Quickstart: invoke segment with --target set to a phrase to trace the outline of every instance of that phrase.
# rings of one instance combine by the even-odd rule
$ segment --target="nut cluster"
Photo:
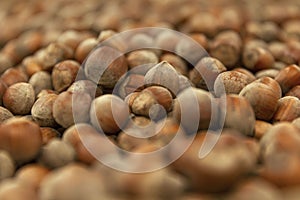
[[[215,1],[197,0],[167,1],[139,0],[115,0],[111,1],[77,0],[73,1],[57,0],[52,2],[34,0],[28,1],[0,1],[0,23],[3,27],[0,32],[0,199],[44,200],[153,199],[252,199],[299,199],[300,178],[300,5],[297,0],[258,1],[220,0]],[[124,152],[139,154],[155,152],[171,144],[179,132],[184,136],[163,155],[150,160],[145,159],[136,165],[147,167],[156,162],[168,160],[188,138],[195,136],[191,144],[182,155],[167,167],[153,172],[140,174],[124,173],[109,168],[98,161],[99,156],[104,156],[108,162],[114,163],[117,157],[126,157]],[[208,137],[216,137],[216,131],[222,132],[215,146],[205,158],[199,159],[199,150]],[[144,27],[156,27],[172,29],[179,32],[157,31],[145,31]],[[125,37],[116,37],[119,33],[136,28],[136,33]],[[192,43],[186,42],[185,37],[192,39]]]

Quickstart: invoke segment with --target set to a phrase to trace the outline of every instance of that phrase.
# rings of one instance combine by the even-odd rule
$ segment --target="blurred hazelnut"
[[[130,69],[138,66],[150,64],[157,64],[158,62],[159,61],[157,56],[156,55],[156,54],[149,50],[137,50],[130,52],[127,57],[127,61]]]
[[[4,123],[0,125],[0,148],[8,151],[17,164],[22,164],[32,160],[36,157],[39,152],[42,145],[42,139],[40,130],[38,125],[28,120],[16,118],[11,118]]]
[[[48,142],[52,140],[52,139],[60,137],[61,134],[55,129],[54,128],[46,127],[42,127],[40,128],[41,132],[43,145],[48,144],[46,143],[50,143]]]
[[[1,123],[8,119],[13,117],[14,115],[7,109],[1,106],[0,107],[0,123]]]
[[[89,55],[84,64],[84,71],[87,78],[91,80],[95,83],[109,89],[113,88],[122,75],[126,73],[128,68],[125,57],[118,51],[110,47],[106,46],[101,46],[96,49]]]
[[[299,66],[295,65],[292,65],[288,66],[279,71],[279,72],[275,78],[275,79],[280,85],[283,93],[285,93],[289,91],[290,89],[299,84],[300,84],[300,70]]]
[[[94,38],[87,38],[80,43],[76,49],[75,54],[75,58],[79,63],[83,63],[83,62],[91,51],[95,48],[98,43],[98,41]]]
[[[53,104],[53,116],[56,122],[65,128],[67,128],[74,124],[74,123],[87,122],[89,121],[89,112],[92,99],[91,98],[89,94],[85,93],[77,92],[73,93],[69,91],[67,91],[59,94]]]
[[[109,135],[112,135],[117,133],[122,127],[126,123],[129,116],[129,110],[128,106],[123,100],[116,96],[107,94],[107,95],[100,96],[93,100],[92,105],[91,103],[90,118],[92,123],[96,128],[101,130],[105,133]]]
[[[20,70],[16,68],[11,68],[7,70],[1,75],[0,80],[8,87],[16,83],[23,82],[27,82],[28,78],[27,75]]]
[[[182,60],[179,56],[169,53],[165,53],[167,54],[163,54],[160,59],[161,61],[165,61],[169,63],[170,63],[171,67],[172,65],[178,73],[186,76],[188,73],[188,68],[186,64],[183,59]]]
[[[298,98],[299,100],[300,98],[300,85],[296,85],[298,86],[295,86],[289,90],[286,94],[286,96],[294,96]]]
[[[258,120],[256,120],[255,125],[255,130],[254,137],[258,139],[261,139],[266,132],[272,127],[272,124],[269,123],[264,121]]]
[[[0,199],[5,200],[17,199],[28,200],[38,200],[38,197],[34,188],[30,186],[25,184],[20,181],[14,179],[11,179],[1,182],[0,187]]]
[[[15,172],[15,168],[16,168],[14,161],[9,154],[9,153],[3,150],[0,150],[0,172],[1,170],[0,176],[0,180],[4,180],[5,179],[13,176]]]

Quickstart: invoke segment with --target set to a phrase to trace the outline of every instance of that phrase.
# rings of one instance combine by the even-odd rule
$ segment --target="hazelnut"
[[[179,89],[179,77],[175,69],[168,63],[164,61],[162,61],[156,65],[147,72],[145,76],[145,84],[148,85],[158,85],[166,88],[173,94],[171,95],[175,95],[178,93]],[[168,76],[165,75],[168,74]]]
[[[61,92],[65,90],[75,81],[77,74],[78,71],[80,67],[79,63],[76,62],[72,60],[67,60],[60,62],[55,65],[52,72],[52,82],[53,86],[56,91]]]
[[[275,78],[279,72],[279,70],[275,69],[264,69],[266,70],[262,70],[256,73],[255,75],[257,79],[264,77],[266,77],[266,76],[271,78]]]
[[[163,54],[160,59],[161,61],[165,61],[169,63],[171,63],[169,64],[175,68],[175,69],[179,74],[184,75],[186,76],[188,73],[188,68],[184,60],[182,59],[178,56],[170,53],[165,53],[167,54]]]
[[[248,79],[248,78],[245,74],[235,71],[225,71],[227,72],[223,72],[217,76],[216,81],[215,79],[214,89],[216,96],[221,96],[224,91],[224,89],[227,94],[239,94],[242,89],[248,84],[249,84]]]
[[[189,78],[193,84],[197,87],[201,89],[209,90],[213,90],[213,86],[216,79],[219,74],[227,70],[226,69],[226,68],[218,59],[209,57],[203,57],[197,64],[190,72],[189,74]]]
[[[49,169],[38,164],[29,164],[20,168],[16,173],[16,178],[19,182],[23,182],[22,183],[32,187],[37,191],[39,190],[40,184],[45,177],[49,174]]]
[[[158,86],[152,86],[145,89],[137,95],[130,106],[131,109],[134,114],[141,115],[153,118],[154,119],[159,119],[161,118],[168,112],[172,109],[173,103],[172,94],[166,89],[162,87]],[[156,107],[156,105],[158,105],[162,106],[164,110],[163,111],[161,107]]]
[[[285,93],[295,86],[300,84],[300,67],[296,65],[291,65],[289,66],[288,66],[279,71],[279,72],[275,78],[275,79],[280,85],[283,93]]]
[[[129,116],[129,110],[128,106],[123,100],[116,96],[107,94],[96,98],[97,99],[94,99],[91,105],[90,114],[90,118],[93,125],[94,126],[98,129],[104,131],[105,134],[111,135],[116,134],[125,124],[126,123]]]
[[[0,150],[0,172],[1,170],[0,176],[0,180],[4,180],[5,179],[13,176],[15,171],[16,166],[15,165],[14,161],[9,154],[9,153],[3,150]]]
[[[42,71],[42,66],[35,57],[32,57],[30,56],[23,59],[22,64],[27,75],[27,76],[31,77],[34,74],[40,71]]]
[[[74,93],[83,92],[89,94],[92,99],[96,97],[98,97],[102,95],[103,93],[101,86],[98,86],[93,82],[89,80],[77,80],[69,87],[67,91],[73,92]]]
[[[250,83],[256,80],[256,78],[251,71],[247,70],[248,69],[237,67],[239,68],[235,68],[231,71],[236,71],[241,73],[247,76],[248,78],[248,83]]]
[[[59,94],[57,92],[52,90],[46,89],[42,90],[37,94],[37,99],[45,95],[54,94]]]
[[[278,100],[278,107],[273,117],[273,121],[277,122],[278,121],[290,121],[290,122],[299,117],[300,117],[300,101],[297,97],[287,96],[286,97],[282,97],[282,98]]]
[[[31,84],[34,89],[36,95],[38,95],[42,90],[47,89],[52,89],[52,84],[51,75],[47,72],[43,71],[39,71],[39,72],[34,73],[29,80],[29,82],[27,83]]]
[[[286,96],[294,96],[298,98],[299,100],[300,98],[300,85],[296,85],[298,86],[295,86],[289,90],[286,94]]]
[[[56,122],[65,128],[67,128],[74,124],[74,123],[87,122],[89,121],[89,112],[92,99],[91,98],[89,94],[85,93],[77,92],[73,93],[69,91],[67,91],[59,94],[57,98],[55,100],[53,104],[53,116]]]
[[[11,179],[1,182],[0,187],[0,199],[7,200],[13,199],[32,200],[38,200],[38,197],[35,190],[30,186],[25,184],[20,181],[14,179]]]
[[[226,109],[226,113],[224,127],[226,128],[230,128],[235,129],[241,133],[247,136],[253,136],[254,134],[255,122],[255,115],[253,110],[249,102],[244,98],[237,95],[228,95],[226,99],[226,105],[227,103]],[[245,123],[236,123],[239,121],[243,121]]]
[[[16,83],[7,88],[6,92],[4,94],[3,98],[3,102],[4,106],[14,114],[20,115],[24,115],[30,113],[30,111],[34,103],[35,99],[35,93],[33,88],[30,84],[26,83]]]
[[[93,172],[89,170],[84,166],[79,164],[70,164],[63,167],[51,173],[43,179],[40,188],[39,192],[39,196],[40,200],[46,200],[53,199],[57,200],[76,199],[96,199],[100,197],[106,199],[110,199],[107,195],[104,190],[104,184],[99,176]]]
[[[7,87],[4,82],[3,83],[0,79],[0,105],[4,105],[2,104],[3,102],[2,103],[3,100],[3,96],[7,88]]]
[[[40,129],[38,125],[28,120],[16,118],[11,118],[4,123],[0,125],[0,148],[8,151],[17,164],[22,164],[32,160],[37,156],[39,152],[42,145],[42,139]]]
[[[52,139],[49,143],[44,146],[43,146],[41,154],[39,160],[41,163],[50,168],[58,168],[68,164],[69,163],[73,162],[75,158],[75,151],[73,147],[69,144],[61,140],[57,139]]]
[[[122,75],[126,73],[128,68],[125,57],[117,50],[107,46],[101,46],[94,50],[93,50],[87,58],[84,64],[84,71],[87,78],[91,80],[95,83],[109,89],[113,88]]]
[[[128,74],[128,76],[123,78],[125,79],[119,83],[121,84],[117,84],[115,89],[120,97],[124,99],[125,97],[134,92],[142,90],[144,87],[144,76],[139,74]]]
[[[47,94],[49,95],[45,95],[37,99],[33,105],[31,111],[32,116],[36,123],[37,123],[41,126],[46,126],[53,127],[57,124],[56,123],[53,116],[53,105],[55,100],[57,99],[58,95],[54,94]]]
[[[231,68],[236,64],[239,59],[241,51],[242,43],[241,39],[238,33],[234,31],[221,31],[214,39],[214,40],[210,46],[210,52],[211,56],[216,58],[222,62],[226,67]]]
[[[268,120],[272,119],[273,116],[276,111],[278,105],[278,101],[281,97],[281,90],[279,84],[273,79],[268,77],[264,77],[262,78],[257,80],[249,84],[242,89],[239,95],[245,97],[250,103],[255,113],[256,118],[258,119],[265,120],[269,121]]]
[[[0,74],[1,74],[8,69],[12,67],[13,67],[13,63],[11,59],[5,54],[4,53],[0,53]]]
[[[16,68],[11,68],[7,70],[1,75],[1,76],[0,80],[8,87],[16,83],[23,82],[27,82],[28,78],[27,75],[20,70]]]
[[[0,107],[0,123],[1,123],[8,119],[13,117],[14,115],[7,109],[1,106]]]
[[[264,121],[258,120],[256,120],[255,125],[255,130],[254,137],[258,139],[261,139],[265,134],[272,126],[273,125],[269,123]]]
[[[79,63],[83,63],[83,62],[91,51],[95,48],[98,43],[98,41],[94,38],[88,38],[80,42],[80,43],[76,49],[75,54],[75,58]]]
[[[127,62],[129,66],[129,68],[133,68],[138,66],[150,64],[157,64],[158,62],[158,58],[156,55],[156,54],[149,50],[136,50],[131,52],[130,52],[127,57]]]
[[[272,22],[265,22],[261,23],[253,21],[252,21],[246,24],[246,33],[251,37],[255,37],[263,40],[267,42],[269,42],[278,38],[280,30],[276,23]]]
[[[158,34],[155,38],[155,46],[156,46],[163,50],[172,52],[175,51],[176,46],[179,40],[179,35],[176,34],[172,32],[168,31],[163,31],[162,33]]]
[[[48,142],[52,140],[52,139],[60,137],[61,134],[55,129],[48,127],[42,127],[40,128],[41,132],[43,145],[48,144],[46,143],[50,143]]]

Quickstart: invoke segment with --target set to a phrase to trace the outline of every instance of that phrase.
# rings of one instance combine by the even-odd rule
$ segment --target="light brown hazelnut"
[[[272,119],[273,116],[276,111],[278,105],[278,101],[281,97],[281,90],[279,84],[273,79],[268,77],[264,77],[262,78],[257,80],[249,84],[242,89],[239,95],[245,97],[250,103],[255,113],[256,118],[258,119],[265,120],[269,121],[268,120]]]
[[[0,123],[1,123],[8,119],[13,117],[14,115],[7,109],[1,106],[0,107]]]
[[[74,123],[87,122],[89,121],[89,112],[92,99],[91,98],[89,94],[85,93],[77,92],[73,93],[69,91],[67,91],[59,94],[57,98],[55,100],[53,104],[53,116],[56,122],[65,128],[67,128],[74,124]]]
[[[45,95],[37,99],[33,105],[31,111],[32,116],[36,123],[37,123],[41,126],[46,126],[53,127],[57,124],[56,123],[53,116],[53,106],[54,102],[58,96],[59,95],[53,94],[47,94],[49,95]]]
[[[189,78],[193,84],[197,87],[201,89],[209,90],[213,90],[214,83],[218,75],[223,72],[226,71],[226,68],[218,59],[210,57],[203,57],[197,64],[190,72],[189,74]]]
[[[15,179],[10,179],[3,181],[0,185],[0,198],[4,200],[16,199],[29,200],[38,200],[38,196],[35,191],[34,188],[19,181]]]
[[[58,93],[56,91],[47,89],[43,89],[45,90],[42,90],[38,93],[36,97],[37,99],[45,95],[54,94],[58,95]]]
[[[131,52],[130,52],[127,57],[127,62],[129,66],[130,69],[138,66],[150,64],[157,64],[158,62],[159,61],[157,56],[156,55],[156,54],[149,50],[136,50]]]
[[[40,157],[39,158],[40,163],[50,168],[58,168],[68,164],[69,163],[73,162],[75,159],[75,151],[73,147],[69,144],[59,139],[52,139],[49,143],[44,146],[43,146]]]
[[[117,133],[126,123],[129,116],[129,110],[128,106],[123,100],[116,96],[107,94],[99,97],[93,100],[90,111],[90,118],[93,125],[94,126],[98,129],[109,135],[112,135]]]
[[[20,168],[16,173],[16,179],[24,184],[25,184],[32,187],[37,191],[39,190],[40,184],[43,180],[49,173],[49,169],[45,167],[38,164],[29,164]]]
[[[220,74],[219,74],[215,81],[214,87],[214,91],[217,96],[221,96],[225,91],[226,93],[227,94],[239,94],[242,89],[243,89],[248,83],[249,85],[248,78],[246,75],[236,71],[227,71]]]
[[[84,71],[87,78],[95,83],[100,85],[105,88],[112,89],[115,85],[122,75],[126,73],[128,68],[126,60],[124,56],[117,50],[107,46],[102,46],[92,51],[86,60],[84,64]]]
[[[165,53],[167,54],[163,54],[160,59],[161,61],[165,61],[171,64],[179,74],[187,76],[188,72],[188,68],[184,60],[182,59],[178,56],[170,53]]]
[[[1,170],[0,176],[0,180],[4,180],[5,179],[13,176],[15,172],[15,168],[16,168],[14,160],[13,160],[9,154],[9,153],[4,150],[1,150],[0,153],[0,172]]]
[[[235,71],[245,74],[248,78],[248,82],[250,83],[256,80],[256,78],[252,72],[244,68],[238,67],[236,68],[235,68],[231,71]]]
[[[13,63],[11,59],[5,54],[4,53],[0,53],[0,74],[1,74],[8,69],[12,67],[13,67]]]
[[[26,83],[16,83],[7,88],[6,92],[4,94],[3,98],[3,102],[4,106],[14,114],[23,115],[30,113],[30,111],[34,103],[35,99],[35,93],[33,88],[30,84]]]
[[[37,156],[39,152],[42,145],[42,139],[40,129],[38,125],[28,120],[16,118],[11,118],[4,123],[0,125],[0,148],[8,151],[17,164],[22,164],[32,160]]]
[[[145,76],[145,84],[148,85],[158,85],[166,88],[173,94],[171,95],[175,95],[178,93],[179,89],[179,78],[178,74],[174,68],[168,63],[166,61],[162,61],[156,65],[147,72]],[[168,76],[165,75],[168,74]]]
[[[65,90],[75,81],[77,74],[78,71],[80,67],[79,63],[76,62],[72,60],[64,60],[64,61],[57,63],[54,67],[52,73],[52,82],[53,86],[56,91],[61,92]]]
[[[22,62],[22,64],[27,75],[27,76],[31,77],[34,74],[40,71],[42,71],[42,66],[35,57],[31,56],[24,58]]]
[[[80,43],[76,49],[75,54],[75,58],[79,63],[83,63],[83,62],[91,51],[95,48],[98,43],[98,41],[94,38],[87,38]]]
[[[38,95],[42,90],[47,89],[52,89],[52,84],[51,75],[47,72],[43,71],[39,71],[39,72],[34,73],[29,80],[29,82],[28,83],[32,85],[34,89],[36,95]]]
[[[269,123],[261,120],[256,120],[255,125],[255,130],[254,137],[258,139],[261,139],[266,132],[272,127],[272,124]]]
[[[267,70],[262,70],[257,72],[255,75],[257,79],[261,78],[266,76],[271,78],[275,78],[279,72],[279,70],[275,69],[265,69]]]

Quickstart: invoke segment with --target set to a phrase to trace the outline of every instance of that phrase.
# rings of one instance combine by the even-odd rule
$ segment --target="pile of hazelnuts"
[[[258,200],[300,199],[300,4],[298,0],[280,1],[267,0],[261,2],[251,1],[227,0],[210,1],[202,0],[163,1],[159,0],[118,0],[108,1],[86,0],[24,1],[0,1],[0,23],[2,28],[0,32],[0,200],[118,200],[141,199],[157,200],[166,199],[191,200],[195,199]],[[99,160],[99,154],[112,162],[118,154],[123,154],[117,149],[140,154],[158,151],[173,141],[179,131],[187,138],[193,136],[193,141],[178,159],[163,168],[145,173],[128,173],[110,168]],[[211,128],[212,118],[221,126],[218,130],[221,134],[211,152],[203,158],[198,158],[199,150],[206,140],[206,136],[214,134],[216,130]],[[175,33],[168,31],[151,32],[140,29],[126,38],[118,37],[118,33],[144,27],[158,27],[178,31],[188,37],[204,51],[199,53],[198,48],[183,41]],[[197,108],[199,118],[195,125],[193,113],[182,119],[182,107]],[[143,160],[139,167],[149,166],[158,160]],[[192,91],[196,101],[186,95],[188,91]],[[106,147],[107,140],[117,148]],[[139,48],[157,46],[162,48]],[[176,153],[176,148],[167,153]],[[183,98],[184,105],[178,101]],[[134,131],[137,125],[140,131]]]

